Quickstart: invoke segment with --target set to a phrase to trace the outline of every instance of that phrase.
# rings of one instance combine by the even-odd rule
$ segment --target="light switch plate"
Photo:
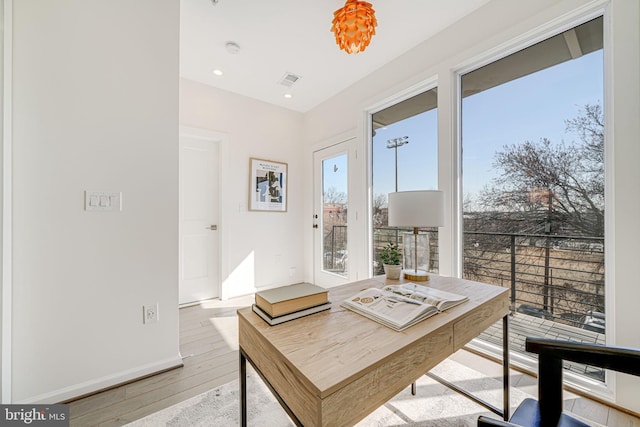
[[[84,206],[86,211],[100,211],[104,212],[117,211],[122,211],[122,193],[118,192],[92,191],[86,190],[85,195]]]

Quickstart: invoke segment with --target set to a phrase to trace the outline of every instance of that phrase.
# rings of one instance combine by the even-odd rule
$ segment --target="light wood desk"
[[[419,378],[498,320],[503,319],[506,336],[509,308],[508,289],[472,281],[431,275],[431,280],[425,284],[432,287],[468,296],[469,301],[431,317],[402,332],[397,332],[378,323],[341,307],[340,303],[364,288],[403,283],[378,277],[329,289],[329,299],[334,304],[330,310],[271,327],[248,308],[238,310],[240,356],[241,425],[246,427],[246,359],[251,363],[296,424],[306,426],[349,426],[358,422]],[[508,419],[508,358],[505,358],[505,406],[504,417]]]

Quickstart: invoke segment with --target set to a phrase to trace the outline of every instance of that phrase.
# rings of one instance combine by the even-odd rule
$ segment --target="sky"
[[[492,164],[495,153],[505,145],[548,138],[554,143],[579,141],[577,136],[566,132],[565,120],[577,117],[585,104],[603,104],[603,64],[602,49],[581,57],[532,74],[465,98],[462,105],[463,189],[464,196],[476,194],[496,174]],[[388,139],[409,136],[409,144],[398,148],[398,191],[438,188],[437,177],[437,110],[432,110],[376,131],[373,141],[373,195],[391,193],[395,187],[395,166],[394,149],[386,149]]]
[[[328,190],[332,188],[339,192],[347,193],[348,180],[347,175],[348,170],[347,166],[348,160],[346,153],[337,155],[336,156],[323,161],[323,175],[325,178],[323,191],[326,195]]]
[[[385,194],[395,191],[395,163],[396,148],[387,149],[387,140],[407,136],[409,143],[397,148],[398,178],[397,191],[438,189],[437,136],[437,108],[423,113],[409,118],[386,127],[377,129],[373,141],[373,182],[374,194]]]

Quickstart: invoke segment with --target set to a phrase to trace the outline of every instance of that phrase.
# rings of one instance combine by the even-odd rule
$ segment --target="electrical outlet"
[[[158,303],[150,305],[143,305],[143,324],[155,323],[159,321],[159,312]]]

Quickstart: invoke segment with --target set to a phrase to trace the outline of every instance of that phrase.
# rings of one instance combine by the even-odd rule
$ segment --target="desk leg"
[[[509,368],[510,364],[509,355],[509,318],[510,314],[508,314],[503,317],[503,408],[504,406],[503,414],[503,418],[505,421],[509,421],[510,411],[510,375]]]
[[[503,416],[504,420],[509,420],[510,404],[510,388],[509,365],[509,340],[508,321],[510,314],[508,314],[503,317],[503,411],[458,386],[428,371],[425,375],[435,380],[445,386],[465,396],[471,400],[493,412],[498,415]]]
[[[239,350],[240,356],[240,427],[247,427],[247,386],[246,363],[249,362],[255,371],[274,396],[295,425],[297,427],[304,427],[302,423],[293,412],[275,389],[249,356],[241,349]]]
[[[246,358],[244,352],[240,350],[240,367],[239,365],[240,371],[240,427],[247,427],[247,407],[246,403],[247,399],[246,371]]]

